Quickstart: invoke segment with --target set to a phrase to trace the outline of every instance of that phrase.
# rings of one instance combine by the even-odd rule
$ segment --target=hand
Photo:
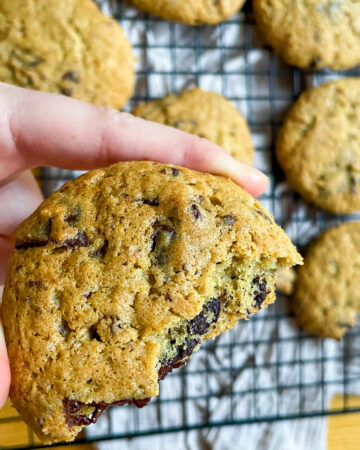
[[[11,238],[17,225],[32,213],[42,200],[41,193],[29,169],[39,166],[55,166],[68,169],[93,169],[106,166],[119,161],[134,160],[149,160],[174,164],[230,177],[254,196],[259,196],[267,187],[267,178],[254,168],[235,160],[225,151],[211,142],[183,132],[109,109],[94,106],[61,96],[27,90],[0,83],[0,231],[0,284],[3,284],[7,263],[12,247]],[[10,374],[4,342],[0,327],[0,408],[4,403],[7,397],[10,380]]]

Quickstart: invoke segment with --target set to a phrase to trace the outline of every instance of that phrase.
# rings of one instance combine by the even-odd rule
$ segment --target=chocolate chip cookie
[[[103,15],[92,0],[7,0],[0,0],[0,81],[28,88],[54,93],[58,93],[92,103],[119,109],[124,105],[133,92],[134,82],[134,64],[130,45],[118,23],[112,19]]]
[[[342,70],[350,68],[360,63],[360,2],[356,0],[295,0],[253,0],[253,6],[256,22],[265,39],[287,63],[303,68],[319,69],[324,67],[328,67],[334,70]]]
[[[158,383],[173,369],[182,366],[202,342],[232,328],[239,319],[246,319],[275,300],[274,285],[278,269],[300,263],[301,259],[285,233],[259,203],[231,180],[178,167],[148,162],[129,162],[90,172],[66,184],[49,198],[17,229],[14,252],[11,258],[4,291],[2,314],[12,373],[11,398],[16,408],[44,442],[71,441],[84,426],[94,422],[109,405],[133,404],[141,408],[158,393]]]
[[[142,11],[158,16],[166,20],[186,23],[191,25],[216,24],[225,21],[239,10],[245,2],[245,0],[160,0],[126,0],[126,2]]]
[[[141,105],[134,109],[133,114],[148,120],[171,126],[207,139],[217,144],[229,152],[233,157],[245,162],[251,164],[253,160],[253,147],[248,126],[245,119],[243,117],[230,102],[220,95],[212,92],[207,92],[195,87],[195,89],[185,91],[178,95],[171,94],[161,99],[149,102]]]
[[[278,160],[284,171],[290,185],[308,201],[319,207],[334,213],[351,213],[360,209],[360,78],[346,78],[325,84],[302,94],[290,111],[278,136],[276,148]]]
[[[322,234],[309,250],[305,258],[304,265],[299,269],[293,302],[294,311],[299,322],[303,328],[319,336],[341,339],[346,331],[355,325],[357,316],[360,311],[360,295],[358,287],[358,282],[360,262],[360,222],[352,222],[330,229]]]

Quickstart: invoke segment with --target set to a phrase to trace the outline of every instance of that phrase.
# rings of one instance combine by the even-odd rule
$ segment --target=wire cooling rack
[[[350,394],[360,393],[360,326],[349,331],[341,343],[314,338],[300,330],[293,318],[289,305],[289,299],[279,296],[275,305],[244,322],[214,342],[205,344],[188,365],[172,373],[160,385],[161,394],[142,410],[127,406],[115,408],[104,414],[96,426],[89,427],[85,440],[89,442],[202,428],[327,415],[360,410],[360,402],[350,401]],[[360,75],[359,68],[345,73],[299,71],[286,65],[263,43],[257,32],[249,1],[241,14],[216,27],[192,27],[170,23],[138,13],[115,0],[111,2],[103,0],[111,12],[122,24],[133,45],[137,63],[137,82],[136,93],[127,106],[128,111],[138,103],[195,85],[223,94],[247,117],[256,149],[255,165],[269,175],[271,182],[268,190],[260,200],[272,213],[279,224],[283,226],[300,249],[322,230],[351,218],[331,215],[306,205],[284,182],[284,177],[274,157],[274,140],[284,114],[290,105],[304,89],[339,76]],[[46,195],[79,173],[50,168],[43,170],[43,190]],[[30,430],[16,448],[38,447]],[[342,405],[335,409],[330,408],[330,398],[335,394],[341,394]],[[0,419],[0,427],[12,425],[19,419],[9,415]]]

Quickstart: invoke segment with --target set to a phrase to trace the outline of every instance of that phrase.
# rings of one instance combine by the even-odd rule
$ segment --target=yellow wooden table
[[[332,416],[328,417],[328,450],[360,450],[360,413],[348,414]],[[26,425],[19,417],[17,413],[8,403],[0,412],[0,418],[9,420],[0,424],[0,446],[21,445],[28,445],[32,443],[39,443],[39,441]],[[95,450],[96,446],[92,444],[77,444],[58,448],[66,450]],[[331,409],[343,408],[343,399],[341,395],[337,395],[332,400],[331,405]],[[353,396],[348,399],[348,407],[360,407],[360,397]]]

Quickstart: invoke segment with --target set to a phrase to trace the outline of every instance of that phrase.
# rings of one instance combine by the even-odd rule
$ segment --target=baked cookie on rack
[[[16,408],[44,442],[71,441],[84,426],[94,422],[109,405],[134,404],[140,408],[159,393],[158,383],[174,368],[181,367],[202,342],[232,328],[239,319],[246,319],[275,300],[275,282],[278,269],[303,262],[285,233],[259,203],[230,179],[173,166],[148,162],[127,162],[90,172],[66,184],[43,203],[32,216],[20,225],[16,233],[15,250],[11,258],[3,296],[2,315],[12,374],[11,399]]]
[[[305,258],[303,267],[299,268],[293,302],[293,306],[296,317],[302,327],[312,333],[324,337],[341,339],[347,330],[356,324],[357,315],[360,311],[360,296],[358,285],[360,258],[360,222],[350,222],[331,229],[323,233],[310,248]]]
[[[225,21],[238,11],[244,5],[245,0],[194,0],[124,0],[129,4],[137,8],[142,11],[155,15],[166,20],[186,23],[192,25],[215,24]]]
[[[253,0],[253,6],[256,22],[266,41],[286,62],[297,67],[318,69],[326,67],[336,70],[348,69],[360,63],[360,2],[351,0],[336,1],[332,0]]]
[[[0,0],[0,81],[23,87],[61,94],[92,103],[118,109],[122,108],[132,94],[134,86],[134,64],[130,45],[118,23],[109,17],[103,15],[93,1],[89,0]]]
[[[248,126],[244,118],[229,101],[222,96],[216,93],[204,91],[198,88],[188,90],[184,91],[178,95],[171,94],[161,99],[148,102],[137,107],[133,110],[133,114],[148,120],[171,126],[207,139],[215,143],[225,149],[235,158],[250,164],[253,162],[253,155],[254,151]]]
[[[278,135],[276,146],[277,157],[291,187],[308,201],[319,207],[334,213],[351,213],[360,209],[360,78],[346,78],[327,83],[303,93],[291,109]]]

